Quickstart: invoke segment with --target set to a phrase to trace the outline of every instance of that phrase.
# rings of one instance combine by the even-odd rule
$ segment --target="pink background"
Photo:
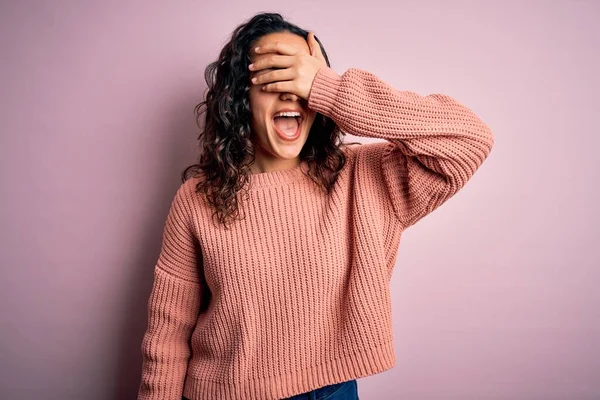
[[[1,298],[0,399],[132,399],[140,383],[140,342],[146,326],[146,308],[166,214],[182,169],[195,159],[197,130],[192,111],[205,90],[204,67],[213,60],[235,26],[258,11],[279,11],[303,28],[314,30],[327,49],[334,69],[340,74],[352,67],[368,70],[399,89],[451,95],[478,113],[493,129],[497,142],[489,158],[461,193],[405,233],[392,282],[397,362],[396,368],[358,381],[361,399],[444,400],[579,400],[600,398],[600,317],[599,194],[599,140],[600,1],[436,1],[367,1],[226,2],[4,1],[0,7],[1,127]]]

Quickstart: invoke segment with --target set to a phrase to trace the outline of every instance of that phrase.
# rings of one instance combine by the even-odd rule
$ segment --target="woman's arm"
[[[172,201],[163,232],[162,248],[154,271],[154,281],[148,304],[148,325],[141,346],[143,356],[142,377],[137,400],[181,399],[189,357],[191,353],[189,346],[189,339],[197,322],[203,287],[199,275],[197,241],[191,228],[190,217],[192,205],[188,191],[189,181],[181,185]]]
[[[355,68],[349,69],[341,76],[328,67],[322,67],[315,77],[308,99],[310,108],[333,119],[342,131],[358,136],[386,139],[389,143],[384,146],[371,146],[368,151],[379,151],[372,164],[372,172],[385,182],[394,211],[404,230],[437,208],[462,188],[488,156],[494,143],[494,138],[488,126],[469,109],[449,96],[438,94],[422,96],[410,91],[398,91],[371,73]],[[356,147],[359,153],[371,144]]]

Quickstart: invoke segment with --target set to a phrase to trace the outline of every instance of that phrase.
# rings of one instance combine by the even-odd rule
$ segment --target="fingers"
[[[276,52],[280,53],[284,55],[297,55],[301,50],[294,46],[289,44],[276,41],[277,42],[270,42],[255,48],[254,51],[257,54],[262,54],[270,52]]]
[[[265,73],[255,77],[251,80],[253,84],[263,84],[278,81],[293,80],[296,76],[294,72],[290,69],[281,69],[283,70],[278,70]]]
[[[316,43],[318,47],[318,43],[317,43],[313,32],[309,32],[308,35],[308,41],[309,47],[311,51],[311,55],[315,55],[315,53],[317,49],[316,50],[315,45]]]
[[[248,66],[249,70],[253,71],[257,71],[268,68],[287,68],[293,66],[294,62],[294,59],[288,56],[276,55],[272,55],[261,59]]]
[[[321,60],[325,60],[324,56],[322,54],[320,46],[313,32],[309,32],[308,37],[308,41],[309,47],[311,51],[311,55],[316,57]]]
[[[266,84],[261,88],[263,91],[272,92],[280,92],[295,93],[297,89],[293,81],[279,81]]]

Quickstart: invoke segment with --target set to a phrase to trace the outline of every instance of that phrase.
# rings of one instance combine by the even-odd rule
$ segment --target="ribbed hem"
[[[331,118],[333,108],[337,97],[339,88],[343,78],[332,69],[326,66],[320,68],[313,82],[309,96],[309,108],[314,110]]]
[[[362,352],[348,355],[302,370],[282,376],[262,378],[249,382],[221,382],[200,380],[188,375],[186,378],[183,395],[191,400],[238,399],[250,400],[255,399],[265,400],[269,399],[277,400],[303,393],[325,386],[380,373],[392,368],[396,362],[393,338],[391,340],[381,345]]]

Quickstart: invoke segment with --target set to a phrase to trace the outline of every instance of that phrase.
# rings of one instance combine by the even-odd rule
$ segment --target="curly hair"
[[[181,177],[183,182],[193,176],[201,176],[195,188],[196,193],[202,193],[208,204],[213,207],[220,223],[226,225],[239,216],[238,207],[238,193],[244,189],[247,198],[247,186],[249,182],[250,166],[254,161],[254,145],[251,139],[251,112],[249,104],[249,78],[250,50],[262,36],[272,33],[286,31],[308,39],[309,32],[287,21],[278,13],[259,13],[237,27],[221,51],[218,59],[208,65],[204,72],[207,85],[205,100],[194,107],[196,122],[200,128],[200,116],[205,113],[205,130],[198,135],[200,154],[197,163],[185,168]],[[344,134],[332,119],[317,112],[306,142],[299,155],[301,161],[306,161],[308,167],[307,176],[329,194],[347,160],[341,146],[348,145],[342,141]],[[319,39],[315,36],[328,67],[330,67],[329,59]]]

